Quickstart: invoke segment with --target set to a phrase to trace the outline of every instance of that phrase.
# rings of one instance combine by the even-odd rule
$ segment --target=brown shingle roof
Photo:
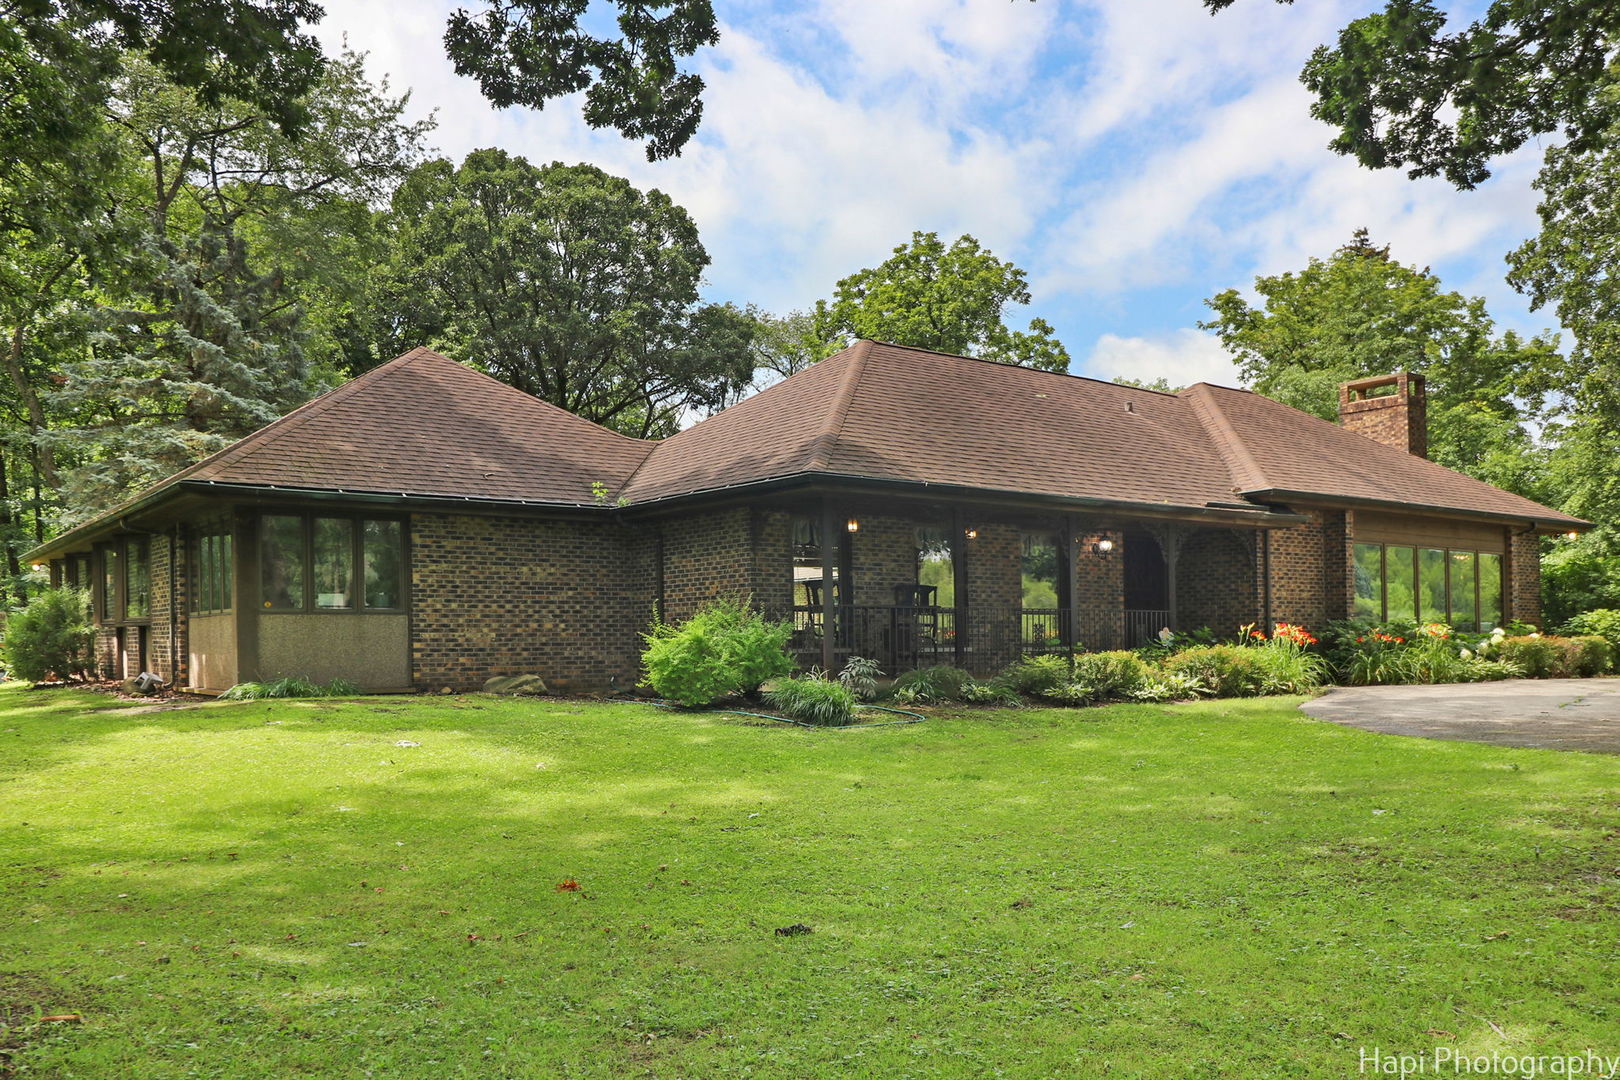
[[[1554,525],[1583,526],[1588,523],[1394,447],[1373,440],[1250,391],[1198,383],[1180,395],[1195,404],[1212,437],[1233,447],[1228,454],[1237,484],[1245,495],[1260,498],[1322,497],[1497,516]]]
[[[416,349],[339,387],[165,482],[182,481],[578,505],[593,503],[593,484],[604,484],[615,496],[654,444],[621,436],[427,349]]]
[[[31,558],[81,540],[176,485],[233,485],[581,507],[601,504],[594,486],[632,505],[793,477],[844,477],[1156,508],[1264,514],[1276,503],[1345,500],[1532,522],[1551,528],[1580,527],[1587,523],[1246,391],[1200,384],[1176,395],[865,340],[659,443],[620,436],[424,348],[412,351],[306,404],[269,426],[31,553]]]

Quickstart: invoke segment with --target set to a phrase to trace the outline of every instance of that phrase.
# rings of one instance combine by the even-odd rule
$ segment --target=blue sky
[[[852,270],[875,264],[918,229],[973,236],[1030,272],[1033,304],[1011,316],[1018,324],[1037,314],[1053,324],[1084,375],[1236,380],[1216,341],[1196,329],[1206,296],[1328,253],[1363,225],[1405,262],[1432,266],[1450,287],[1485,296],[1503,328],[1535,330],[1554,325],[1503,284],[1503,254],[1535,231],[1533,180],[1542,148],[1532,145],[1502,163],[1493,179],[1473,193],[1387,171],[1374,174],[1325,149],[1331,131],[1309,117],[1310,99],[1296,78],[1312,48],[1379,3],[1320,0],[1288,6],[1245,0],[1214,18],[1195,0],[716,0],[723,38],[692,61],[709,84],[703,128],[679,159],[648,164],[640,147],[584,125],[575,102],[559,101],[542,111],[493,109],[444,60],[440,39],[450,4],[432,0],[331,0],[318,32],[332,49],[342,41],[371,54],[371,72],[413,92],[413,113],[438,112],[434,143],[451,158],[491,144],[536,160],[587,161],[668,193],[693,213],[711,257],[707,295],[782,311],[810,306]]]

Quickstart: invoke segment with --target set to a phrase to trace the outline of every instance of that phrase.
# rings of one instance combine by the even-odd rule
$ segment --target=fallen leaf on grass
[[[55,1022],[82,1023],[83,1019],[81,1014],[73,1013],[57,1014],[42,1016],[39,1021],[49,1023]]]
[[[556,890],[560,892],[577,892],[581,891],[582,887],[578,881],[572,878],[568,878],[556,885]]]

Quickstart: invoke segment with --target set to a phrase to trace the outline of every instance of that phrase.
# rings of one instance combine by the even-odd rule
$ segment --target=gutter
[[[1305,503],[1313,505],[1357,507],[1399,512],[1426,513],[1482,521],[1500,525],[1514,525],[1529,522],[1526,532],[1542,528],[1556,532],[1582,531],[1595,527],[1592,522],[1570,517],[1551,518],[1486,511],[1472,511],[1455,507],[1402,501],[1384,500],[1277,489],[1243,491],[1246,497]]]

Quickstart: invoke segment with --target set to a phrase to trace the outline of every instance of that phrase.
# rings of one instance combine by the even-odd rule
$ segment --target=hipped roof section
[[[350,494],[575,509],[638,507],[798,478],[871,482],[1168,511],[1191,510],[1264,520],[1281,504],[1319,499],[1521,521],[1545,528],[1582,528],[1584,522],[1249,392],[1204,384],[1173,394],[875,342],[861,342],[661,442],[637,440],[614,433],[422,347],[315,399],[248,437],[31,553],[34,559],[113,527],[119,518],[177,491],[202,488]]]

